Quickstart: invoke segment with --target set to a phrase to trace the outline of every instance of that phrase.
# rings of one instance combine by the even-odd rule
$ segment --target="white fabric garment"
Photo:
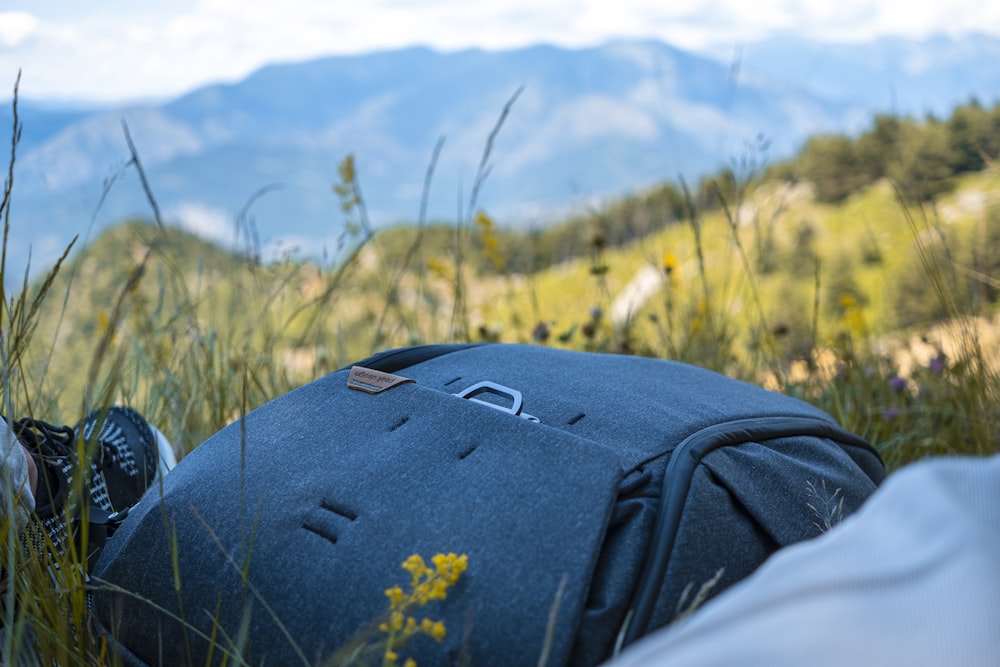
[[[900,665],[915,666],[1000,666],[1000,455],[984,459],[944,458],[916,463],[893,474],[860,511],[822,537],[778,551],[754,575],[708,603],[687,620],[642,639],[605,667],[786,666]]]
[[[35,509],[35,500],[30,487],[26,453],[5,419],[0,418],[0,515],[6,515],[13,508],[16,526],[23,526],[31,512]]]

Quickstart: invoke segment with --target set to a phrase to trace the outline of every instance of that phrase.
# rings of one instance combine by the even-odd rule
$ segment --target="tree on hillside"
[[[664,223],[668,224],[686,219],[687,213],[687,204],[683,192],[677,187],[668,183],[660,186],[648,193],[645,198],[649,207],[660,215]]]
[[[1000,103],[988,112],[975,100],[957,108],[946,122],[930,116],[922,121],[882,114],[876,116],[870,129],[856,139],[835,135],[822,135],[811,138],[793,160],[768,168],[768,177],[789,180],[806,179],[814,184],[817,201],[829,203],[840,202],[854,192],[882,178],[891,178],[906,198],[914,202],[927,202],[948,190],[954,175],[981,170],[991,160],[1000,158]]]
[[[802,176],[814,184],[817,200],[829,203],[838,202],[871,182],[869,171],[861,160],[853,142],[846,136],[817,136],[808,141],[800,156],[800,161]]]
[[[739,201],[741,194],[741,186],[733,169],[729,168],[724,168],[715,175],[701,180],[695,202],[698,210],[705,211],[718,209],[724,204],[731,207]]]
[[[856,147],[857,157],[861,167],[868,177],[870,183],[887,176],[891,164],[898,159],[901,121],[895,116],[880,114],[874,120],[873,128],[859,137]]]
[[[983,154],[989,151],[993,142],[991,135],[990,116],[981,106],[976,99],[968,104],[956,109],[947,123],[948,140],[952,150],[952,169],[954,173],[961,173],[981,170],[985,165]]]
[[[997,104],[989,115],[988,134],[988,138],[987,145],[982,149],[990,160],[1000,160],[1000,104]]]
[[[913,202],[918,203],[928,202],[949,189],[952,175],[953,151],[949,141],[949,133],[945,124],[932,117],[921,127],[909,119],[902,122],[900,128],[899,159],[890,164],[889,175],[896,183],[904,197]]]

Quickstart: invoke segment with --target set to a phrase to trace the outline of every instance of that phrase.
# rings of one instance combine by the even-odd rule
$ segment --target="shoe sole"
[[[158,459],[157,472],[153,479],[154,484],[159,482],[177,463],[176,455],[172,445],[168,439],[161,431],[151,424],[148,425],[156,441],[158,452]]]

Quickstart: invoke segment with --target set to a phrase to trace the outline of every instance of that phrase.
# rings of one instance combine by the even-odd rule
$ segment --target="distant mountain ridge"
[[[937,35],[921,42],[891,36],[868,44],[816,44],[794,36],[775,38],[745,48],[742,69],[748,77],[765,81],[782,81],[784,85],[808,90],[827,99],[837,99],[902,115],[922,115],[929,113],[945,117],[958,104],[976,98],[985,103],[992,103],[1000,99],[1000,39],[982,34],[972,34],[959,39]]]
[[[150,208],[128,159],[121,121],[126,121],[164,216],[216,241],[233,239],[235,218],[255,192],[272,184],[279,186],[256,201],[250,213],[259,236],[270,251],[333,252],[343,219],[332,190],[337,163],[350,152],[356,156],[361,187],[374,223],[381,225],[416,219],[425,172],[436,140],[446,138],[431,190],[430,218],[452,221],[464,211],[486,139],[514,90],[524,88],[493,145],[490,176],[479,202],[504,225],[544,225],[571,208],[682,176],[693,179],[727,165],[760,135],[770,140],[768,160],[791,156],[808,136],[822,132],[857,132],[877,113],[917,114],[948,108],[976,96],[986,103],[1000,91],[1000,70],[989,67],[1000,53],[1000,40],[978,36],[972,41],[937,39],[921,43],[891,40],[847,47],[784,39],[743,46],[731,62],[720,62],[653,41],[624,41],[575,50],[543,45],[502,52],[474,50],[444,53],[418,48],[266,66],[237,83],[203,87],[165,103],[107,108],[58,109],[22,100],[20,116],[25,128],[18,156],[10,246],[25,256],[30,245],[35,265],[48,263],[73,235],[98,229],[130,215],[150,216]],[[3,105],[0,124],[10,128],[10,106]]]

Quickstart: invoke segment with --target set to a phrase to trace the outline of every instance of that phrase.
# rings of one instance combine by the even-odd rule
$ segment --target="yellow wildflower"
[[[484,250],[486,255],[491,261],[498,272],[503,272],[505,269],[505,259],[500,249],[499,238],[496,233],[496,226],[493,220],[484,212],[480,210],[476,213],[475,223],[482,233]]]
[[[436,258],[427,259],[426,265],[428,270],[446,280],[451,280],[452,276],[451,267],[443,261]]]
[[[352,184],[356,178],[356,174],[353,154],[348,154],[340,164],[338,169],[339,171],[342,183],[347,184]]]
[[[668,287],[676,287],[680,281],[680,277],[678,269],[678,259],[673,251],[667,251],[662,258],[662,268],[667,278],[667,283]]]
[[[422,624],[421,631],[435,640],[435,641],[440,642],[444,639],[446,632],[444,624],[439,621],[431,621],[430,619],[424,618]]]
[[[663,269],[667,275],[671,275],[677,267],[677,259],[675,254],[671,251],[667,251],[662,258]]]
[[[403,647],[408,639],[417,634],[424,634],[439,642],[443,641],[447,631],[443,622],[425,618],[419,622],[407,612],[413,607],[425,605],[428,601],[446,599],[448,588],[456,583],[461,575],[467,568],[467,555],[435,554],[431,560],[433,569],[417,554],[412,555],[403,562],[402,568],[411,574],[411,590],[408,594],[401,586],[392,586],[384,591],[390,602],[389,619],[379,625],[379,630],[386,634],[383,666],[397,665],[398,650]],[[408,658],[403,667],[415,667],[416,663]]]
[[[850,292],[846,292],[841,294],[839,300],[842,311],[847,311],[853,308],[857,303],[855,298]]]
[[[390,598],[391,607],[395,608],[400,605],[406,596],[402,589],[398,586],[393,586],[385,591],[386,596]]]

